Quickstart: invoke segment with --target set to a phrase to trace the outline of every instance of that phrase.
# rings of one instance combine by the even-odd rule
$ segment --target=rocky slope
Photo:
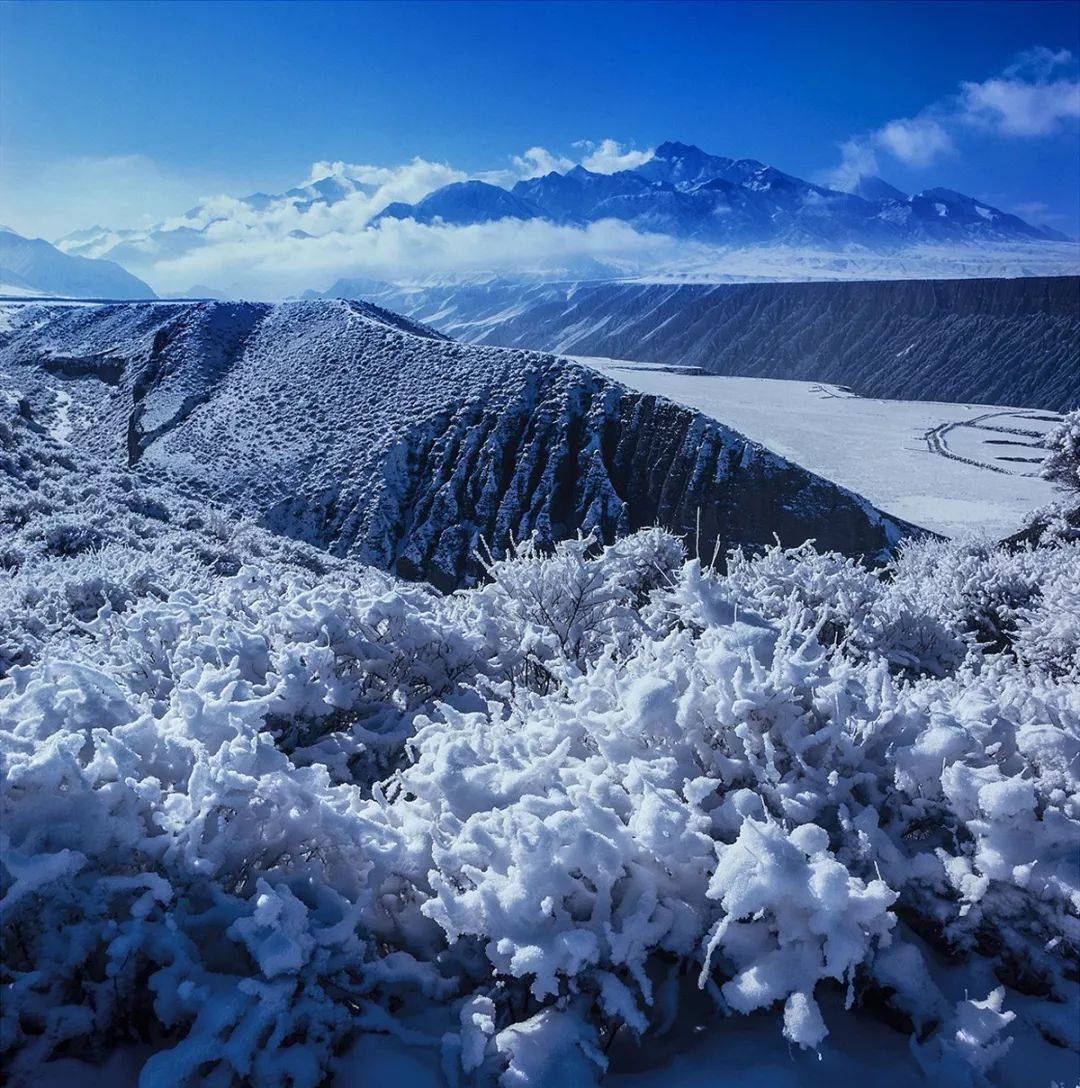
[[[851,554],[877,555],[910,528],[881,514],[861,498],[790,463],[723,426],[659,398],[632,392],[600,375],[544,354],[462,345],[371,305],[324,301],[278,305],[210,302],[101,305],[8,305],[0,341],[0,375],[56,405],[54,427],[73,448],[152,477],[162,474],[234,506],[281,534],[448,588],[476,575],[483,540],[497,550],[532,533],[551,541],[594,529],[606,538],[655,522],[699,538],[702,553],[736,543],[800,542],[807,538]]]
[[[507,281],[419,289],[363,285],[363,294],[469,342],[700,367],[716,374],[823,381],[846,385],[862,396],[998,404],[1063,411],[1080,404],[1080,277],[1033,277],[1015,279],[696,285],[592,283],[524,284]],[[350,294],[349,284],[338,284],[334,292]]]

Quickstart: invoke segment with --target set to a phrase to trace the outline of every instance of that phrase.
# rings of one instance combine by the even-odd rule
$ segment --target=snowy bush
[[[502,1086],[596,1081],[688,1015],[700,986],[718,1016],[771,1015],[776,1037],[802,1048],[825,1047],[846,1006],[909,1032],[913,1057],[936,1084],[986,1085],[1018,1031],[1075,1049],[1080,915],[1079,546],[1057,542],[1012,549],[923,542],[906,546],[883,572],[805,547],[730,558],[724,576],[689,560],[674,537],[654,529],[604,548],[585,538],[543,552],[530,541],[488,567],[486,585],[447,596],[324,556],[175,497],[164,486],[88,476],[28,437],[24,413],[0,417],[11,462],[0,504],[11,530],[0,586],[0,898],[4,963],[0,1050],[11,1083],[31,1084],[49,1058],[96,1060],[124,1041],[150,1047],[142,1088],[322,1086],[346,1048],[377,1031],[438,1052],[448,1084]]]
[[[1045,478],[1053,480],[1073,491],[1080,491],[1080,408],[1066,414],[1062,422],[1046,436],[1044,443],[1049,451],[1041,467],[1041,473]]]

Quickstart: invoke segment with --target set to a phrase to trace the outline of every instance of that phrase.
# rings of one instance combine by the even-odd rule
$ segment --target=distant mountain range
[[[69,255],[109,259],[150,277],[156,262],[174,261],[215,241],[215,226],[230,218],[237,238],[258,222],[260,232],[280,232],[298,240],[346,229],[360,231],[395,219],[462,227],[501,220],[538,221],[581,227],[603,220],[623,221],[637,230],[722,246],[815,246],[827,249],[855,245],[886,253],[918,245],[960,244],[972,248],[999,243],[1070,241],[1052,228],[1032,224],[973,197],[936,187],[910,196],[878,177],[862,177],[846,192],[814,184],[753,159],[729,159],[687,144],[668,142],[657,147],[651,159],[635,168],[604,175],[580,167],[522,180],[508,188],[482,180],[459,181],[440,187],[413,203],[393,202],[381,206],[380,187],[339,172],[277,194],[255,193],[233,202],[204,202],[175,219],[148,229],[114,229],[96,226],[66,234],[56,245]],[[350,199],[355,207],[348,217],[319,214]]]
[[[129,299],[153,299],[156,295],[149,286],[112,260],[96,259],[64,253],[43,239],[28,239],[7,228],[0,227],[0,294],[33,295],[50,295],[80,298]]]
[[[581,226],[607,219],[626,221],[640,230],[717,243],[751,244],[762,243],[891,245],[915,242],[1068,240],[1062,235],[949,189],[934,188],[909,196],[877,177],[862,177],[852,193],[816,185],[752,159],[735,160],[706,153],[695,146],[672,142],[659,145],[650,161],[631,169],[604,175],[579,167],[517,182],[510,190],[478,180],[447,185],[414,204],[391,204],[373,222],[389,218],[466,225],[506,218],[543,219],[559,224]]]

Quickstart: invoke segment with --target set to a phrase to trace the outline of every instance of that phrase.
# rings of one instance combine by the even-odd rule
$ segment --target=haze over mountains
[[[416,161],[398,169],[318,163],[309,182],[279,193],[205,199],[181,215],[148,228],[91,226],[69,233],[56,243],[65,254],[115,261],[169,295],[187,294],[196,283],[235,297],[271,298],[324,287],[343,275],[391,279],[404,274],[445,279],[493,273],[555,277],[692,279],[699,281],[889,275],[889,265],[901,262],[909,275],[1031,275],[1076,271],[1079,248],[1049,227],[1027,221],[980,199],[938,187],[908,195],[877,176],[857,178],[848,193],[809,182],[756,160],[719,157],[687,144],[667,141],[635,166],[605,174],[579,166],[516,179],[505,171],[471,177],[444,164]]]
[[[151,288],[111,259],[95,259],[63,252],[42,239],[27,239],[6,228],[0,227],[0,294],[29,295],[52,295],[130,299],[148,299],[156,297]]]

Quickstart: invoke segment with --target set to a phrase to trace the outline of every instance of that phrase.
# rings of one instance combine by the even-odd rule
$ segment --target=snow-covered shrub
[[[1018,614],[1015,648],[1020,659],[1046,671],[1068,674],[1080,680],[1080,542],[1055,549],[1056,558],[1043,578],[1037,600]]]
[[[3,954],[0,1059],[12,1084],[30,1084],[51,1057],[95,1058],[123,1040],[150,1046],[142,1088],[322,1086],[344,1048],[371,1031],[439,1050],[448,1083],[479,1088],[601,1079],[609,1061],[677,1023],[697,982],[721,1015],[772,1014],[778,1040],[820,1048],[846,1005],[910,1031],[914,1058],[937,1084],[985,1086],[1016,1031],[1072,1047],[1080,940],[1080,685],[1077,678],[1077,546],[1053,542],[1016,550],[927,542],[907,546],[884,573],[806,547],[731,558],[724,576],[686,559],[678,540],[655,529],[605,547],[577,539],[545,553],[529,542],[490,567],[487,585],[445,596],[309,550],[175,495],[163,484],[75,466],[33,429],[25,406],[0,412],[7,559],[0,573],[0,932]],[[54,547],[57,524],[96,533],[94,547]]]
[[[1080,408],[1066,414],[1062,422],[1045,437],[1044,444],[1048,451],[1041,467],[1041,475],[1073,491],[1080,491]]]
[[[754,557],[735,550],[728,555],[725,585],[734,590],[741,605],[777,622],[785,617],[794,605],[800,626],[816,628],[818,640],[857,658],[884,658],[899,673],[943,675],[958,666],[968,650],[965,642],[945,623],[936,602],[927,600],[902,583],[882,578],[883,571],[869,569],[853,559],[833,553],[819,553],[808,543],[796,548],[769,547]]]
[[[507,557],[484,562],[490,582],[476,593],[476,624],[483,626],[502,649],[499,666],[506,677],[544,691],[560,679],[583,670],[603,652],[624,651],[639,622],[634,603],[646,599],[651,588],[663,582],[682,559],[681,545],[668,533],[652,532],[629,543],[621,542],[599,552],[594,538],[586,537],[560,542],[548,555],[534,538],[515,547]]]
[[[1025,547],[1009,550],[992,544],[962,543],[922,538],[903,542],[891,572],[893,590],[916,607],[936,616],[950,630],[975,642],[981,649],[1008,650],[1014,641],[1018,616],[1037,598],[1047,556]]]

